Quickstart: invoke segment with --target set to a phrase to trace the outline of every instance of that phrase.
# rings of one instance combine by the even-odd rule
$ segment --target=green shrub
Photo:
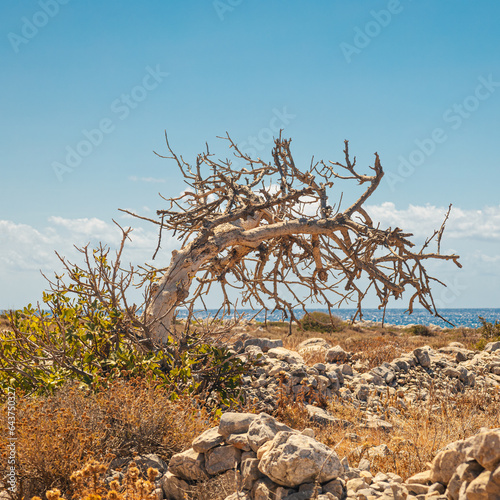
[[[343,326],[342,320],[337,316],[317,311],[315,312],[305,314],[301,321],[301,327],[306,331],[312,331],[322,333],[331,333],[342,330]]]
[[[148,327],[137,313],[140,308],[127,302],[125,295],[127,289],[138,277],[141,284],[147,287],[155,280],[154,273],[139,274],[132,268],[125,270],[119,265],[123,241],[114,263],[108,260],[109,249],[103,246],[89,253],[87,246],[80,250],[84,254],[85,268],[71,265],[61,258],[68,275],[68,285],[59,276],[55,283],[49,281],[52,290],[43,294],[43,308],[29,305],[22,310],[9,313],[9,329],[0,332],[0,390],[0,394],[6,394],[8,386],[24,393],[49,394],[69,380],[75,380],[94,391],[106,388],[113,379],[143,376],[154,377],[159,384],[169,388],[174,399],[181,394],[202,395],[202,400],[214,406],[221,404],[228,406],[239,402],[242,375],[249,367],[238,358],[217,338],[226,327],[222,324],[197,322],[195,327],[188,323],[175,339],[170,336],[166,345],[156,345],[148,338]],[[144,297],[150,296],[147,289]],[[124,230],[124,241],[128,233]]]
[[[418,324],[420,325],[413,325],[408,328],[408,330],[411,335],[420,336],[424,336],[428,337],[433,336],[433,333],[427,326]]]
[[[481,321],[482,325],[479,329],[479,331],[484,340],[485,339],[490,341],[495,340],[500,340],[500,323],[496,319],[494,324],[485,320],[484,318],[479,316],[479,320]]]

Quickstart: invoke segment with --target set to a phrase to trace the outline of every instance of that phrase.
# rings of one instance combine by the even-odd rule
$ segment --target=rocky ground
[[[227,496],[225,500],[280,500],[325,499],[464,500],[500,500],[500,429],[483,429],[469,438],[451,443],[439,451],[427,469],[410,477],[402,477],[393,472],[371,472],[373,460],[389,452],[387,445],[373,446],[365,451],[360,443],[360,453],[340,458],[336,451],[315,439],[316,428],[340,429],[350,441],[356,441],[362,428],[391,433],[393,425],[388,417],[402,415],[410,406],[427,405],[432,413],[440,411],[442,401],[448,401],[451,395],[466,393],[498,393],[500,386],[500,342],[490,342],[483,351],[468,350],[458,341],[437,349],[426,346],[417,348],[393,360],[371,368],[338,345],[333,346],[321,338],[309,338],[292,350],[284,348],[282,340],[253,337],[245,332],[234,342],[233,350],[240,358],[253,360],[256,368],[244,378],[243,394],[256,413],[224,413],[218,427],[210,429],[194,440],[190,449],[173,456],[168,465],[153,455],[136,458],[144,467],[154,465],[161,473],[156,491],[158,498],[181,500],[194,486],[215,477],[221,478],[236,492]],[[272,417],[284,401],[304,406],[312,427],[298,431]],[[334,399],[362,413],[362,419],[354,423],[335,414],[327,402]]]

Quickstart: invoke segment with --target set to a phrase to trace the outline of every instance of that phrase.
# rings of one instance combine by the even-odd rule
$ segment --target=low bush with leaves
[[[413,325],[408,328],[408,330],[411,335],[428,337],[433,336],[433,332],[426,325],[416,324],[418,325]]]
[[[479,328],[482,338],[491,341],[500,340],[500,323],[497,319],[494,323],[486,321],[483,317],[479,317],[482,326]]]
[[[50,290],[43,295],[43,307],[29,305],[22,310],[10,312],[8,328],[0,331],[0,389],[13,388],[26,394],[48,394],[72,379],[93,390],[104,389],[113,379],[151,375],[162,385],[170,389],[173,399],[182,394],[203,394],[206,401],[214,406],[220,404],[230,406],[239,401],[241,376],[247,371],[247,366],[224,345],[224,337],[231,330],[231,325],[221,320],[186,322],[183,331],[169,337],[166,344],[154,344],[149,337],[149,325],[138,312],[147,309],[151,295],[150,289],[156,278],[155,272],[147,269],[123,269],[120,262],[124,244],[130,230],[123,230],[123,238],[114,262],[109,259],[109,248],[101,246],[92,252],[86,247],[80,250],[86,264],[82,267],[72,264],[60,257],[67,275],[67,284],[60,275],[54,282],[49,280]],[[144,287],[144,302],[139,306],[128,302],[126,293],[130,286]]]
[[[306,331],[312,331],[322,333],[331,333],[337,331],[342,330],[343,326],[343,322],[339,317],[322,312],[316,311],[317,312],[306,313],[300,322],[302,328]]]

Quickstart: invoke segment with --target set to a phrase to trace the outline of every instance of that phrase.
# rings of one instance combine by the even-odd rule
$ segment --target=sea
[[[460,327],[476,328],[482,325],[480,318],[492,323],[500,322],[500,308],[466,308],[462,309],[454,308],[448,309],[440,309],[438,313],[450,323],[432,315],[424,309],[414,309],[413,314],[408,314],[405,309],[387,309],[385,313],[385,325],[408,325],[417,324],[429,326],[433,325],[445,328]],[[382,322],[383,316],[383,311],[376,309],[363,309],[363,320],[375,322]],[[253,318],[257,321],[264,321],[266,316],[264,311],[242,310],[238,310],[238,314],[244,314],[247,319]],[[344,320],[351,320],[357,309],[346,309],[337,309],[332,312]],[[267,321],[277,321],[286,320],[281,312],[267,313]],[[201,318],[204,317],[215,317],[217,314],[217,309],[209,310],[199,311],[196,315]],[[187,312],[180,310],[177,315],[178,318],[187,317]],[[316,308],[310,308],[309,312],[317,311],[328,312],[326,309]],[[302,310],[295,315],[300,319],[304,314]]]

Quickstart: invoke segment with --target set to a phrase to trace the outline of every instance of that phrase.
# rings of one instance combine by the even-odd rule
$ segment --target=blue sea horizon
[[[460,327],[476,328],[482,325],[479,316],[492,323],[500,322],[500,308],[456,308],[440,309],[438,313],[452,324],[447,323],[440,318],[432,315],[426,309],[415,309],[411,315],[406,312],[406,309],[392,309],[387,309],[385,313],[385,325],[404,325],[419,324],[427,326],[434,325],[445,328]],[[381,322],[383,318],[383,311],[375,308],[367,308],[362,310],[363,314],[363,320],[377,322]],[[264,321],[266,316],[264,311],[259,311],[247,309],[239,309],[238,314],[243,314],[248,318],[253,318],[258,321]],[[331,310],[333,314],[345,320],[350,320],[357,311],[353,308]],[[284,319],[282,312],[267,313],[267,321],[279,321]],[[209,309],[195,313],[199,317],[215,316],[217,313],[217,309]],[[187,311],[179,310],[177,316],[179,319],[187,316]],[[317,308],[309,308],[309,312],[317,311],[328,312],[327,309]],[[301,309],[296,315],[300,319],[304,314]]]

